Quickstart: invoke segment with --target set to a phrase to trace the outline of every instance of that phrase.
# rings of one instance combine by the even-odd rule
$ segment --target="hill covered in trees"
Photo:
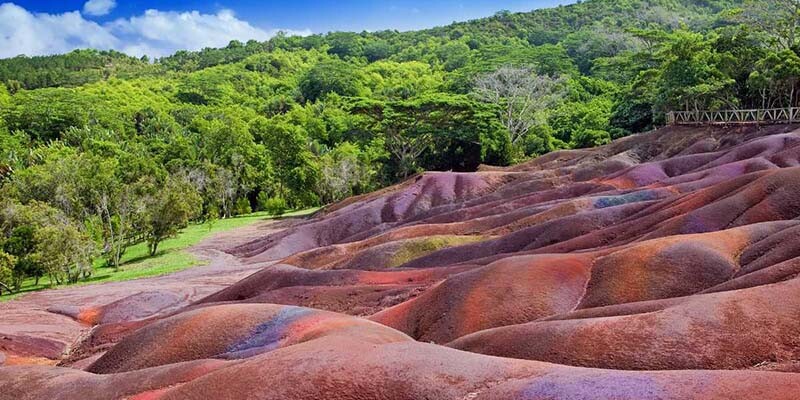
[[[155,254],[159,243],[192,220],[226,217],[258,209],[274,212],[328,203],[395,183],[421,170],[473,171],[481,164],[507,165],[554,150],[595,146],[663,124],[665,110],[794,106],[800,64],[796,39],[799,15],[794,1],[593,0],[573,5],[524,13],[501,12],[492,17],[418,32],[340,32],[302,37],[277,36],[266,42],[232,42],[225,48],[179,53],[157,60],[137,59],[112,51],[80,50],[64,55],[14,58],[0,61],[0,282],[12,289],[25,277],[49,275],[56,281],[75,281],[91,273],[91,259],[102,257],[115,266],[129,244],[146,241]]]

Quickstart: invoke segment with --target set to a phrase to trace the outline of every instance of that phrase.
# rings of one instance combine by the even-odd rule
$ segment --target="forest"
[[[422,31],[334,32],[303,37],[279,35],[266,42],[231,42],[228,47],[179,52],[160,59],[134,58],[115,51],[77,50],[64,55],[0,59],[0,292],[17,290],[24,279],[47,277],[55,284],[76,282],[90,276],[96,258],[115,268],[128,247],[144,242],[155,255],[161,242],[192,222],[225,218],[262,210],[278,216],[288,210],[319,206],[394,184],[424,170],[474,171],[480,164],[507,165],[559,149],[592,147],[664,125],[667,111],[790,107],[798,104],[800,3],[792,0],[591,0],[572,5],[523,13],[499,12],[491,17]]]

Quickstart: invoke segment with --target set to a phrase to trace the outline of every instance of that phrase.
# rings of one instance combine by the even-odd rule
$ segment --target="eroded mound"
[[[201,359],[242,359],[283,347],[327,336],[344,336],[375,344],[409,340],[407,336],[378,324],[363,320],[334,313],[292,306],[283,306],[267,304],[231,304],[203,307],[155,322],[132,333],[85,370],[97,373],[117,373]],[[164,346],[163,340],[169,338],[170,346]]]
[[[61,310],[96,326],[71,352],[65,365],[86,366],[84,371],[51,367],[11,367],[0,370],[0,398],[19,398],[21,381],[34,385],[27,398],[72,398],[61,386],[80,387],[81,398],[181,399],[222,398],[285,399],[686,399],[794,399],[800,387],[800,133],[783,127],[738,130],[673,128],[623,139],[596,149],[556,152],[510,168],[483,168],[477,173],[425,173],[399,185],[334,205],[306,222],[236,247],[229,252],[245,262],[274,262],[234,284],[185,308],[173,308],[169,296],[145,293],[97,308]]]

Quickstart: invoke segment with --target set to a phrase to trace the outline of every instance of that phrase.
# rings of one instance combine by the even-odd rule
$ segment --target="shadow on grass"
[[[3,289],[3,293],[0,297],[0,302],[13,299],[25,294],[38,291],[58,287],[50,283],[46,283],[42,282],[43,280],[37,285],[32,282],[24,285],[18,290],[12,293],[9,293]]]
[[[166,250],[161,250],[156,252],[153,256],[148,253],[140,256],[128,259],[121,263],[119,266],[120,269],[125,266],[161,256],[166,254],[169,252]],[[114,269],[113,265],[105,264],[99,268],[106,269]]]
[[[81,279],[78,283],[88,283],[95,282],[107,279],[109,277],[113,275],[109,274],[93,274],[90,277]]]

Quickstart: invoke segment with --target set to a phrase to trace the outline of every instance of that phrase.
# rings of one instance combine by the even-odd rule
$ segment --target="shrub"
[[[248,214],[252,212],[251,206],[249,200],[244,197],[243,198],[239,198],[236,202],[234,206],[234,215],[243,215]]]
[[[273,197],[266,199],[262,205],[262,209],[270,214],[274,216],[279,216],[285,213],[287,209],[287,204],[285,199],[278,197]]]
[[[603,130],[583,129],[573,134],[573,141],[572,146],[575,148],[585,148],[599,146],[609,143],[611,141],[611,137],[609,133]]]

